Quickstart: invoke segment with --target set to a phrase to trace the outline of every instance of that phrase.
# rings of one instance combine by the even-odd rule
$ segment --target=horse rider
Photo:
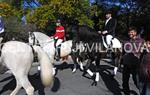
[[[124,51],[125,53],[122,58],[123,59],[122,63],[123,61],[123,72],[122,77],[123,85],[122,83],[124,94],[126,95],[130,95],[129,81],[130,75],[131,74],[135,85],[138,86],[137,77],[138,70],[140,59],[140,48],[137,52],[137,48],[142,46],[143,42],[144,42],[142,38],[139,38],[141,37],[137,35],[137,29],[134,27],[130,27],[128,31],[129,39],[129,41],[125,42],[124,45]]]
[[[56,31],[53,37],[54,37],[55,42],[54,45],[56,49],[56,53],[55,56],[58,61],[60,58],[60,44],[64,41],[65,33],[65,28],[62,26],[61,21],[59,18],[56,22]]]
[[[104,26],[104,30],[102,31],[98,31],[98,33],[102,34],[102,38],[104,38],[104,42],[106,43],[103,43],[106,49],[107,48],[112,48],[112,41],[115,35],[115,32],[117,24],[117,20],[112,17],[112,11],[110,10],[109,9],[106,13],[105,17],[106,17],[105,25]],[[114,56],[112,52],[110,50],[109,52],[107,51],[109,54],[112,60],[112,63],[115,63]],[[112,75],[112,76],[116,75],[118,68],[119,67],[115,66],[114,71]]]
[[[4,27],[4,23],[1,15],[0,18],[0,44],[3,39],[5,35]]]
[[[100,30],[99,33],[103,35],[106,43],[108,47],[110,47],[112,43],[111,42],[114,36],[115,36],[115,32],[117,23],[117,20],[113,18],[112,17],[112,11],[108,10],[110,11],[107,11],[105,17],[106,15],[106,19],[104,27],[104,31],[101,32]],[[111,34],[112,37],[110,37]],[[108,37],[108,35],[109,35],[109,36]]]

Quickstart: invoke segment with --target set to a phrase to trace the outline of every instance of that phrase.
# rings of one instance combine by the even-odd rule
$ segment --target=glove
[[[100,34],[103,32],[99,31],[97,32]]]
[[[103,31],[102,34],[104,34],[109,33],[107,31]]]
[[[55,39],[58,39],[58,37],[55,37]]]

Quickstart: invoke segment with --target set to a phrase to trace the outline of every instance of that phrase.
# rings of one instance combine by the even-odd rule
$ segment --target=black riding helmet
[[[61,20],[59,19],[57,19],[56,23],[61,23]]]

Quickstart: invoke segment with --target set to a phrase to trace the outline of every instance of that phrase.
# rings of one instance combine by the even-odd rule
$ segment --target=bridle
[[[32,41],[33,39],[33,45],[37,45],[40,46],[38,39],[36,38],[34,33],[29,32],[29,38],[30,36]],[[37,42],[37,43],[36,44],[36,42]]]
[[[41,44],[49,43],[50,42],[54,41],[54,37],[53,40],[48,41],[46,42],[40,43],[39,40],[38,40],[33,32],[31,32],[33,33],[29,32],[29,38],[30,36],[32,41],[33,39],[33,45],[36,45],[41,46]]]

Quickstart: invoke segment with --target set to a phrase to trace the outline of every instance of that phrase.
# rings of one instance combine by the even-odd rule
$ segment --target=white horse
[[[29,33],[29,37],[28,41],[29,39],[29,44],[39,44],[43,49],[49,56],[50,60],[52,60],[54,63],[55,49],[54,44],[54,40],[53,38],[46,35],[40,32],[32,32],[34,33]],[[69,55],[72,51],[71,49],[72,47],[72,40],[68,40],[70,41],[66,41],[61,44],[60,55],[62,57]],[[84,48],[83,44],[80,45],[80,43],[78,47],[80,50],[80,52],[84,51],[83,47]],[[80,62],[80,65],[79,63],[81,70],[84,70],[82,62]],[[87,70],[87,71],[91,76],[95,75],[88,69]],[[99,81],[99,74],[96,74],[96,76],[95,80],[98,81]],[[73,71],[74,73],[76,70],[76,68],[74,68]],[[76,60],[73,61],[75,62],[74,65],[75,63],[74,67],[76,64]],[[116,71],[116,67],[114,72],[116,73],[117,69]]]
[[[54,62],[55,50],[54,43],[54,39],[50,37],[49,37],[46,35],[40,32],[32,32],[34,33],[29,33],[29,37],[28,41],[29,39],[29,44],[33,45],[35,44],[39,44],[43,49],[49,56],[50,60]],[[62,43],[61,44],[60,57],[64,57],[70,54],[71,54],[72,50],[71,51],[72,45],[72,40],[68,40],[70,41],[66,41]],[[85,47],[84,46],[83,44],[78,44],[77,48],[80,49],[80,52],[83,52]],[[76,63],[77,65],[76,60],[76,58],[73,58],[74,63],[74,67],[72,72],[75,72],[76,70]],[[92,76],[94,75],[92,71],[89,69],[87,69],[87,72]],[[83,70],[84,70],[82,62],[80,60],[79,66],[80,64],[80,69]],[[99,75],[96,74],[95,80],[98,81],[99,81]],[[53,71],[55,71],[54,68]]]
[[[11,41],[4,43],[4,44],[1,50],[0,64],[1,63],[7,67],[12,73],[15,77],[16,81],[16,87],[10,95],[16,95],[21,88],[22,87],[24,88],[27,94],[28,95],[33,95],[34,93],[34,89],[30,82],[29,82],[28,78],[28,74],[30,69],[33,62],[34,56],[33,51],[37,53],[38,54],[38,58],[41,68],[41,79],[44,86],[50,86],[48,85],[52,84],[53,80],[52,67],[53,67],[51,63],[47,54],[43,51],[41,47],[37,46],[35,46],[31,47],[31,46],[26,44],[22,42],[16,41]]]
[[[40,32],[32,32],[34,33],[29,33],[29,37],[28,41],[29,39],[29,44],[34,45],[35,44],[39,44],[48,55],[51,61],[54,63],[55,51],[54,43],[54,39],[53,38],[46,35]],[[61,42],[60,57],[63,58],[71,54],[72,50],[71,51],[72,47],[72,40],[68,40],[70,41],[66,41],[62,43]],[[74,68],[72,72],[75,72],[76,70],[76,68]]]

